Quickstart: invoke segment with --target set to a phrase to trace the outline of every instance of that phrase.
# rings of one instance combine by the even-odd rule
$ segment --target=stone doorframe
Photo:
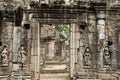
[[[76,59],[77,53],[77,49],[75,45],[76,43],[76,38],[75,40],[76,36],[75,38],[75,32],[77,21],[77,19],[47,19],[49,20],[43,19],[36,19],[39,23],[40,24],[46,24],[44,23],[49,24],[61,24],[59,23],[65,24],[69,24],[70,26],[70,48],[69,53],[70,51],[70,55],[69,59],[70,57],[69,66],[70,64],[69,68],[70,74],[69,72],[70,78],[73,78],[74,74],[75,67],[75,63],[78,61],[76,61],[77,57]],[[75,54],[74,55],[74,53],[75,53]]]

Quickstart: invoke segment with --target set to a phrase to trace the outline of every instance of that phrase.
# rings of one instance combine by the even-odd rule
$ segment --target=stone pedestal
[[[54,59],[55,55],[54,45],[55,47],[54,43],[56,43],[54,41],[50,41],[49,44],[48,55],[49,59]]]

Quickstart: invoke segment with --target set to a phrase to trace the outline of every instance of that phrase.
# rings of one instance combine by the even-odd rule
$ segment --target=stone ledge
[[[118,79],[110,74],[106,74],[102,73],[100,74],[98,74],[98,78],[101,80],[116,80]]]

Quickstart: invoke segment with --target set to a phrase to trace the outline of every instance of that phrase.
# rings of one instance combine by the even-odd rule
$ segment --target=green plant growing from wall
[[[55,25],[55,29],[60,33],[59,36],[59,40],[61,41],[65,41],[69,40],[69,25],[65,24],[58,24],[60,25]]]

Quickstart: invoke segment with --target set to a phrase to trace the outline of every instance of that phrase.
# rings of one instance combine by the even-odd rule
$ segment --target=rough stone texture
[[[0,28],[1,30],[1,34],[2,32],[1,37],[1,41],[2,45],[0,47],[0,51],[1,52],[2,52],[3,48],[3,46],[6,46],[8,50],[9,55],[8,58],[9,58],[8,65],[11,61],[12,53],[12,47],[13,33],[13,24],[10,22],[2,22],[1,26],[2,24],[2,28]],[[0,69],[0,73],[1,75],[5,74],[9,74],[10,67],[9,69],[10,66],[6,67],[3,67],[1,63],[2,60],[1,61],[1,57],[0,58],[0,64],[1,64]],[[2,54],[0,53],[0,55]]]
[[[31,70],[33,73],[34,79],[37,79],[35,80],[39,79],[40,65],[40,49],[41,51],[40,46],[40,26],[39,22],[38,22],[35,20],[33,20],[31,26],[32,24],[32,46],[31,59],[31,64],[30,68],[31,66]]]
[[[56,73],[58,74],[41,74],[40,80],[69,80],[68,75],[68,73],[63,73],[65,74]]]
[[[4,24],[3,22],[3,26],[4,28],[2,30],[2,46],[6,45],[7,46],[9,51],[13,50],[10,48],[12,48],[11,45],[13,38],[13,24],[10,22],[5,22]]]
[[[55,56],[54,51],[55,53],[55,47],[54,46],[55,42],[54,41],[50,41],[49,44],[48,57],[49,59],[53,59]]]
[[[117,78],[113,76],[110,75],[112,74],[98,74],[99,79],[104,80],[117,80]]]
[[[18,71],[19,69],[18,57],[19,55],[20,41],[21,27],[14,27],[13,36],[13,50],[12,59],[13,65],[12,70]]]
[[[79,23],[75,24],[69,23],[73,25],[72,26],[71,31],[74,30],[71,33],[70,42],[71,43],[70,46],[71,50],[70,51],[71,56],[70,57],[70,61],[71,65],[69,65],[71,69],[71,73],[73,77],[74,76],[74,72],[86,72],[82,69],[84,68],[83,63],[83,56],[85,49],[85,48],[89,46],[92,52],[92,67],[95,71],[95,69],[99,69],[99,63],[98,59],[99,57],[98,55],[102,56],[103,53],[101,50],[104,45],[105,47],[104,42],[108,42],[104,40],[98,40],[98,33],[96,28],[96,24],[95,24],[97,21],[91,18],[90,21],[93,20],[91,23],[93,23],[93,24],[86,27],[85,30],[81,31],[79,31],[78,26],[79,24],[80,26],[82,22],[87,22],[86,17],[87,19],[87,15],[86,13],[81,15],[81,13],[79,14],[80,18],[78,17],[79,21],[75,20]],[[18,35],[14,34],[13,31],[12,23],[8,22],[5,22],[3,26],[1,40],[3,44],[0,50],[2,49],[3,45],[7,45],[9,49],[10,52],[12,52],[12,45],[11,43],[13,39],[13,50],[15,54],[16,55],[13,55],[15,61],[17,60],[16,53],[18,53],[18,49],[20,46],[22,44],[26,46],[26,50],[28,53],[29,55],[31,52],[31,56],[30,56],[28,56],[28,60],[31,57],[31,67],[34,69],[31,71],[36,71],[36,75],[38,70],[39,73],[39,63],[40,55],[38,54],[42,54],[42,52],[38,52],[40,49],[38,42],[39,44],[39,38],[38,40],[39,35],[37,31],[39,29],[37,28],[36,27],[36,22],[35,20],[35,25],[33,21],[32,23],[33,25],[32,30],[34,30],[32,35],[33,39],[32,50],[32,54],[31,51],[31,31],[25,30],[21,31],[24,33],[20,34],[19,35],[19,31],[15,31],[16,33],[18,32]],[[120,55],[119,51],[120,47],[120,42],[119,23],[119,19],[120,15],[110,15],[106,21],[106,26],[105,24],[106,31],[105,33],[108,38],[107,40],[109,40],[113,42],[113,45],[109,46],[110,49],[112,53],[111,62],[111,68],[113,69],[117,69],[116,67],[120,68]],[[44,80],[55,80],[60,79],[67,80],[67,78],[66,74],[41,74],[41,78]],[[42,45],[44,46],[43,53],[49,53],[50,51],[49,57],[53,57],[54,50],[53,49],[53,42],[52,45],[50,45],[48,44],[52,42],[49,42]],[[51,28],[47,28],[50,26],[46,25],[43,27],[46,29],[42,29],[41,36],[42,37],[52,36],[50,35],[54,32],[52,32]],[[99,74],[99,78],[102,79],[116,79],[116,75],[112,76],[109,74]],[[55,66],[47,66],[47,71],[50,67],[51,71],[54,67],[55,70],[60,69],[59,67],[64,67],[59,65],[60,66],[55,69]],[[23,1],[17,0],[16,4],[19,4],[19,2],[21,2],[20,4],[24,4],[28,5],[28,3],[23,3]],[[103,0],[91,0],[94,1],[105,1]],[[102,64],[103,60],[101,57],[101,61],[100,65]],[[111,0],[109,1],[113,2],[116,0]],[[88,72],[91,69],[87,69]],[[77,53],[77,49],[79,50]],[[77,67],[77,70],[75,70],[76,68]],[[98,52],[98,51],[100,51],[102,52]],[[4,70],[0,70],[1,71],[5,70],[3,69]],[[110,14],[112,13],[111,11]],[[76,27],[76,32],[75,30]],[[21,43],[20,41],[21,38]],[[47,47],[46,49],[44,48]],[[119,76],[118,73],[117,75]],[[79,34],[80,32],[80,36]],[[98,42],[98,46],[97,44]],[[117,62],[116,60],[117,58]],[[76,65],[77,62],[77,66]],[[29,60],[28,61],[29,63]],[[106,73],[106,70],[105,71]],[[68,73],[67,74],[68,76]]]

